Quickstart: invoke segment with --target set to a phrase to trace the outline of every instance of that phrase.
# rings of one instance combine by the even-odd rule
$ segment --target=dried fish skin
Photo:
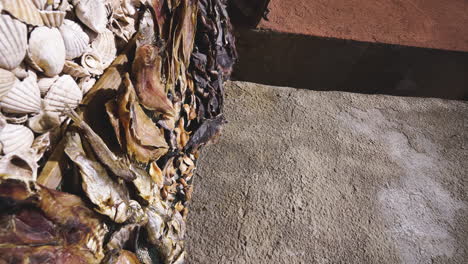
[[[96,211],[107,216],[113,221],[117,223],[123,223],[132,215],[129,207],[129,195],[127,190],[124,185],[115,182],[111,179],[102,165],[95,160],[91,160],[83,148],[79,134],[68,134],[65,150],[66,153],[73,162],[79,167],[82,180],[82,186],[91,202],[97,206]]]
[[[107,146],[103,140],[93,131],[91,127],[82,120],[77,113],[71,110],[67,114],[75,123],[80,129],[83,133],[84,136],[93,149],[98,159],[115,175],[125,180],[130,181],[134,180],[136,176],[133,171],[129,167],[129,161],[116,156]]]
[[[127,74],[124,80],[126,92],[120,96],[116,102],[110,101],[106,106],[106,110],[113,126],[115,133],[120,137],[119,142],[124,144],[122,147],[126,149],[127,153],[138,162],[145,163],[159,159],[168,152],[168,145],[164,141],[164,135],[137,105],[135,92],[132,84]]]
[[[141,263],[136,255],[130,251],[124,250],[112,250],[114,251],[110,251],[106,257],[102,262],[104,264],[139,264]]]
[[[160,51],[158,47],[154,45],[146,44],[148,45],[143,45],[137,48],[135,58],[132,67],[133,76],[136,80],[135,90],[136,90],[140,103],[147,109],[154,110],[171,116],[175,115],[172,103],[168,98],[165,92],[165,85],[162,81],[161,77],[162,65],[162,59],[159,53]]]
[[[202,146],[219,137],[223,126],[227,122],[221,114],[213,119],[205,120],[195,133],[194,133],[185,147],[186,150],[190,152],[195,152]]]
[[[118,230],[113,233],[110,238],[108,243],[106,245],[106,250],[111,251],[117,250],[119,251],[133,244],[135,244],[138,237],[138,234],[140,230],[140,225],[138,224],[129,224],[123,226]]]

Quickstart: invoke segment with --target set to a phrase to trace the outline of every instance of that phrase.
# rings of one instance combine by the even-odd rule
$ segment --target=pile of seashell
[[[218,136],[225,121],[223,116],[224,82],[229,78],[236,58],[235,43],[227,12],[226,0],[0,0],[0,263],[184,263],[185,255],[184,243],[188,205],[192,197],[194,172],[200,149]]]
[[[117,49],[114,33],[105,26],[110,23],[108,9],[104,1],[76,0],[70,5],[67,0],[1,0],[0,5],[0,43],[1,47],[0,60],[0,103],[2,118],[6,123],[0,131],[0,141],[2,148],[2,154],[6,155],[13,151],[30,148],[35,137],[60,125],[64,119],[64,110],[76,108],[81,100],[116,57]]]

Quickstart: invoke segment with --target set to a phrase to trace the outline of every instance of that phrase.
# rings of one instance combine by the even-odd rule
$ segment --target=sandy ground
[[[468,263],[468,133],[468,106],[466,102],[330,92],[318,92],[235,82],[227,87],[226,115],[229,122],[219,143],[208,147],[203,153],[196,176],[194,197],[189,218],[188,234],[189,263]]]

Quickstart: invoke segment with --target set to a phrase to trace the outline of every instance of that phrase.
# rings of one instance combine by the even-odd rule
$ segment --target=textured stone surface
[[[268,17],[269,21],[264,20],[260,23],[259,28],[283,32],[344,39],[432,48],[464,51],[468,51],[468,5],[466,0],[448,0],[444,1],[434,0],[375,0],[371,1],[355,0],[344,1],[340,0],[271,0],[269,7],[271,11]]]
[[[227,87],[226,115],[229,122],[219,143],[208,147],[203,153],[195,183],[196,187],[189,217],[188,240],[190,263],[466,263],[468,253],[468,103],[435,99],[411,98],[302,90],[264,86],[248,83],[235,82]]]

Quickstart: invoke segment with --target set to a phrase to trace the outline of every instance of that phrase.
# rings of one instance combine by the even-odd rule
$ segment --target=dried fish
[[[106,170],[101,164],[85,153],[81,141],[79,134],[68,134],[65,151],[71,160],[80,168],[80,172],[82,179],[83,190],[87,193],[88,198],[97,206],[96,211],[109,217],[113,221],[117,223],[123,223],[130,217],[129,200],[129,195],[127,190],[124,185],[113,181],[107,174]]]
[[[68,115],[82,131],[84,136],[88,141],[93,149],[97,157],[112,173],[121,178],[128,181],[131,181],[135,179],[135,174],[129,167],[129,161],[125,159],[118,157],[111,151],[100,137],[93,131],[91,127],[82,120],[77,113],[70,109],[70,112],[67,113]]]

